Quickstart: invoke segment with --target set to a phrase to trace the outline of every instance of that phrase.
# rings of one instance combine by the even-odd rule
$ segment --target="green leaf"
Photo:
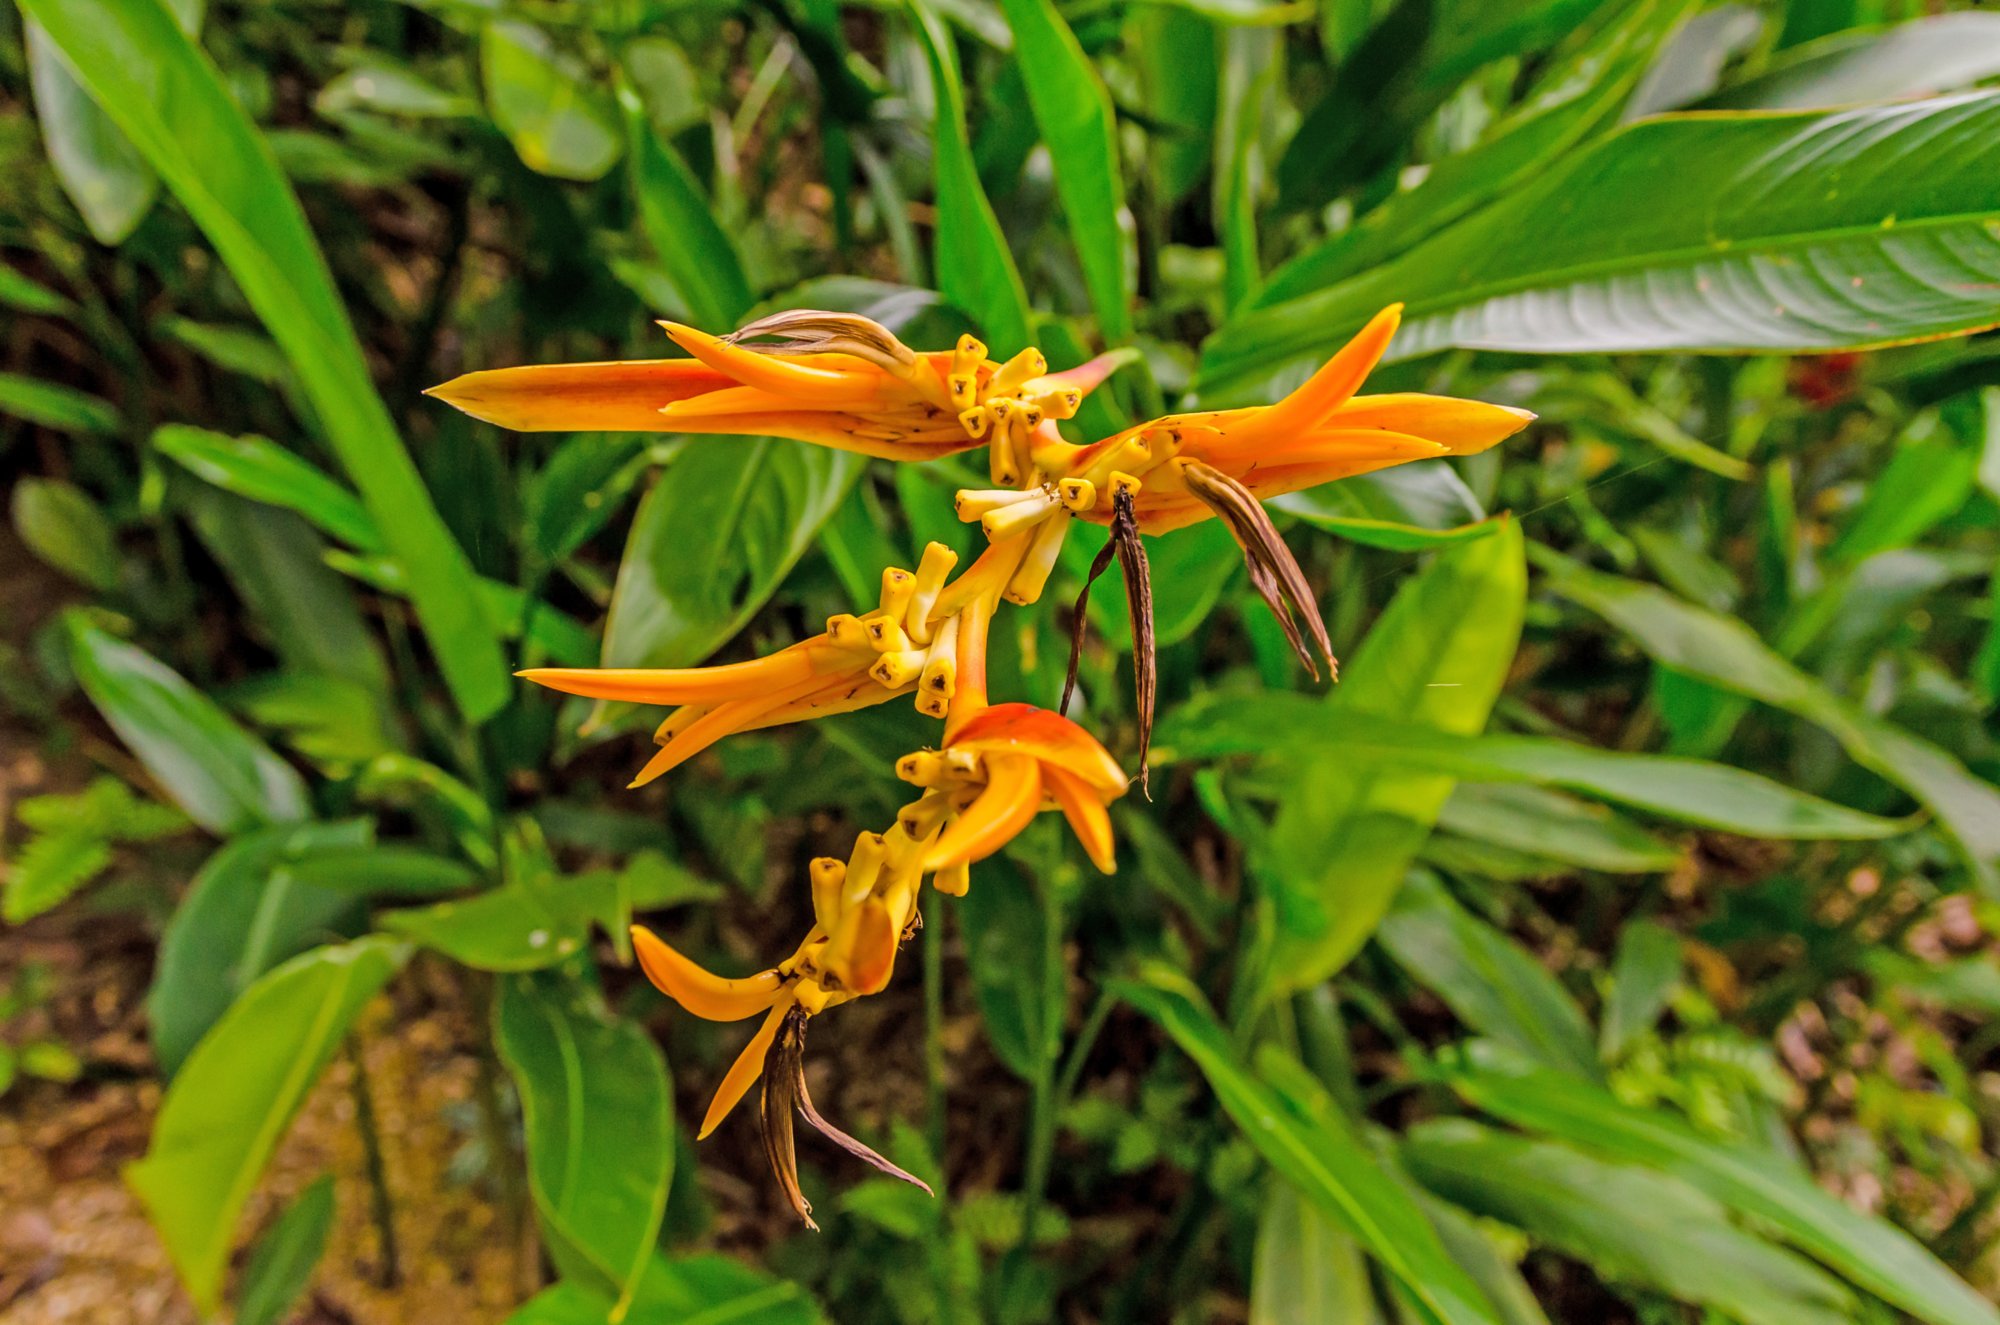
[[[558,964],[582,950],[588,938],[588,918],[574,910],[555,906],[540,893],[518,885],[485,892],[468,899],[388,912],[379,917],[381,927],[476,969],[500,972],[534,971]]]
[[[1336,1220],[1398,1280],[1422,1321],[1435,1325],[1498,1321],[1477,1286],[1446,1252],[1432,1226],[1398,1180],[1386,1172],[1350,1124],[1322,1099],[1323,1107],[1308,1112],[1246,1065],[1196,988],[1177,972],[1154,964],[1138,979],[1117,982],[1116,993],[1161,1025],[1202,1072],[1224,1108],[1278,1176]]]
[[[631,189],[638,204],[640,224],[654,252],[683,301],[686,315],[700,326],[718,331],[739,325],[754,301],[734,244],[715,216],[703,191],[679,155],[653,128],[635,90],[621,85],[620,94],[630,152]]]
[[[991,342],[989,349],[1004,360],[1033,342],[1026,293],[1009,247],[981,183],[967,134],[965,96],[950,36],[926,0],[907,0],[929,65],[936,104],[934,136],[937,217],[934,262],[939,288],[947,300],[977,321]]]
[[[1269,976],[1276,990],[1306,989],[1336,971],[1357,951],[1382,917],[1453,787],[1451,776],[1409,771],[1391,759],[1360,762],[1336,746],[1289,764],[1290,792],[1273,821],[1268,840],[1251,858],[1275,905],[1275,936]],[[1470,736],[1483,726],[1514,656],[1526,597],[1519,525],[1511,523],[1493,536],[1446,548],[1427,569],[1404,585],[1344,670],[1342,682],[1323,703],[1330,715],[1364,714]]]
[[[1500,527],[1499,520],[1488,520],[1441,529],[1430,529],[1415,525],[1345,513],[1353,508],[1354,498],[1338,483],[1319,488],[1286,494],[1268,502],[1269,507],[1287,513],[1314,527],[1361,545],[1402,552],[1418,552],[1445,545],[1487,537]]]
[[[649,1268],[665,1207],[674,1158],[673,1113],[664,1060],[650,1037],[634,1023],[607,1019],[601,1010],[586,1005],[581,986],[547,976],[505,980],[494,1014],[494,1041],[521,1095],[532,1193],[538,1213],[560,1242],[577,1253],[602,1276],[617,1298],[610,1319],[621,1320]]]
[[[117,586],[119,558],[112,526],[97,505],[78,487],[65,481],[27,477],[16,483],[11,504],[12,521],[23,542],[43,561],[91,588],[106,591]]]
[[[246,625],[257,637],[267,640],[287,670],[320,680],[346,680],[365,691],[378,709],[391,691],[388,669],[350,585],[325,564],[326,544],[301,516],[212,489],[200,487],[189,495],[189,512],[199,538],[221,565],[252,618]],[[366,725],[381,731],[388,715],[373,714]]]
[[[268,336],[245,327],[223,324],[204,323],[177,316],[162,319],[157,327],[161,335],[187,347],[227,372],[239,374],[275,387],[288,387],[295,384],[295,378],[283,353]]]
[[[306,460],[264,438],[252,436],[233,437],[187,425],[169,424],[156,430],[151,440],[155,448],[205,481],[234,494],[297,512],[331,535],[357,549],[369,552],[385,551],[385,542],[371,514],[347,489]]]
[[[78,83],[37,22],[27,18],[23,32],[34,101],[45,149],[56,180],[77,210],[98,243],[115,247],[126,240],[150,211],[158,190],[158,180],[143,158]]]
[[[1439,815],[1438,825],[1449,832],[1552,862],[1611,873],[1648,873],[1673,869],[1683,859],[1680,852],[1605,808],[1581,802],[1560,792],[1530,786],[1459,783]]]
[[[805,1290],[789,1280],[773,1278],[728,1255],[710,1254],[671,1258],[657,1254],[649,1264],[627,1318],[643,1325],[669,1321],[674,1325],[818,1325],[824,1319]],[[509,1317],[505,1325],[614,1325],[615,1300],[586,1283],[568,1279],[540,1293]]]
[[[147,1156],[125,1169],[126,1179],[144,1204],[190,1297],[203,1312],[215,1312],[239,1216],[271,1155],[360,1010],[403,964],[408,950],[386,938],[374,937],[309,952],[270,972],[253,985],[197,1046],[163,1099]]]
[[[37,836],[9,860],[3,896],[0,900],[0,919],[11,925],[21,924],[54,908],[97,878],[112,863],[113,853],[108,842],[94,835],[59,832]]]
[[[1014,57],[1022,66],[1029,105],[1052,162],[1058,194],[1103,338],[1116,344],[1132,337],[1126,230],[1129,224],[1119,163],[1115,122],[1110,97],[1097,71],[1051,0],[1000,0],[1016,42]]]
[[[770,438],[690,443],[643,499],[630,531],[606,625],[602,665],[614,667],[683,667],[701,661],[742,628],[789,572],[863,469],[863,460],[850,454]]]
[[[1682,973],[1683,947],[1680,936],[1653,921],[1641,919],[1623,924],[1610,972],[1610,989],[1604,1001],[1600,1026],[1599,1051],[1604,1060],[1616,1060],[1633,1040],[1650,1029],[1667,1006]]]
[[[326,1173],[312,1183],[287,1208],[257,1246],[246,1269],[235,1318],[237,1325],[282,1325],[309,1284],[313,1272],[323,1254],[336,1215],[333,1176]]]
[[[1742,622],[1695,606],[1656,587],[1596,572],[1537,546],[1535,559],[1556,592],[1602,617],[1627,635],[1658,663],[1733,693],[1756,699],[1811,721],[1831,734],[1856,762],[1903,788],[1931,811],[1960,847],[1976,880],[1990,896],[2000,896],[2000,790],[1976,778],[1950,753],[1838,697],[1769,648]]]
[[[77,305],[65,296],[47,288],[6,264],[0,262],[0,305],[33,315],[69,317],[77,312]]]
[[[355,847],[366,842],[372,830],[368,822],[314,823],[254,830],[226,842],[201,868],[162,936],[147,1001],[152,1046],[162,1074],[175,1077],[199,1041],[250,985],[279,964],[348,930],[362,921],[362,911],[351,896],[320,887],[298,876],[295,865],[319,852]]]
[[[1247,313],[1228,324],[1204,349],[1202,386],[1213,393],[1232,380],[1258,379],[1290,357],[1327,354],[1387,302],[1407,301],[1405,320],[1390,354],[1404,358],[1451,346],[1540,352],[1666,350],[1815,350],[1888,344],[1993,325],[1997,317],[1988,286],[2000,271],[2000,95],[1979,94],[1822,114],[1668,116],[1636,123],[1543,171],[1534,182],[1383,265],[1306,296]],[[1660,208],[1663,195],[1688,199],[1689,206]]]
[[[1731,85],[1702,104],[1704,109],[1798,109],[1821,108],[1932,95],[1976,83],[2000,73],[2000,14],[1968,12],[1934,14],[1886,27],[1853,29],[1789,47],[1757,76]]]
[[[1035,1081],[1061,1052],[1063,1006],[1048,1007],[1049,982],[1045,977],[1045,954],[1050,951],[1048,927],[1051,921],[1037,890],[1048,883],[1033,880],[1010,868],[1008,877],[997,880],[997,888],[971,890],[959,903],[967,964],[989,1042],[1002,1063],[1026,1081]]]
[[[413,847],[394,845],[359,845],[342,849],[321,849],[293,860],[285,871],[296,883],[352,897],[421,896],[464,891],[478,882],[477,872],[461,862]]]
[[[42,24],[90,93],[157,171],[216,248],[246,299],[291,361],[307,398],[395,556],[408,570],[411,596],[441,671],[461,711],[474,722],[491,717],[511,694],[497,639],[472,588],[471,566],[439,517],[370,379],[362,352],[298,202],[256,130],[205,54],[181,30],[159,0],[22,0],[23,11]]]
[[[1251,1282],[1250,1325],[1290,1325],[1309,1321],[1324,1325],[1384,1325],[1361,1249],[1341,1224],[1286,1182],[1270,1181],[1258,1226]]]
[[[487,105],[495,124],[508,136],[523,163],[538,173],[569,180],[590,181],[603,177],[616,163],[625,147],[613,106],[596,85],[597,81],[577,59],[556,49],[547,33],[526,23],[496,20],[485,25],[480,45],[480,67]]]
[[[1558,1070],[1588,1080],[1600,1080],[1598,1059],[1584,1014],[1573,999],[1540,963],[1500,932],[1462,909],[1434,878],[1420,871],[1404,886],[1378,931],[1378,940],[1412,980],[1436,993],[1466,1025]]]
[[[1476,1107],[1529,1131],[1553,1135],[1615,1159],[1652,1166],[1673,1174],[1739,1213],[1755,1219],[1867,1291],[1934,1325],[1995,1325],[2000,1315],[1913,1239],[1885,1221],[1863,1216],[1817,1186],[1807,1174],[1766,1152],[1704,1139],[1683,1123],[1662,1114],[1625,1105],[1606,1092],[1563,1075],[1492,1056],[1472,1058],[1448,1068],[1447,1083]]]
[[[414,118],[460,118],[478,114],[479,106],[473,98],[443,89],[409,69],[371,58],[368,62],[345,69],[326,82],[314,99],[314,107],[321,115],[336,115],[356,109]]]
[[[1831,560],[1852,564],[1884,551],[1911,546],[1942,521],[1954,514],[1973,493],[1980,455],[1939,429],[1897,446],[1887,464],[1870,480],[1862,503],[1827,554]]]
[[[1529,94],[1476,146],[1432,164],[1415,189],[1394,195],[1351,227],[1332,236],[1276,269],[1251,302],[1254,307],[1282,304],[1385,261],[1521,184],[1605,126],[1618,114],[1665,39],[1691,6],[1688,0],[1642,0],[1629,5],[1593,40],[1544,75]]]
[[[1542,1242],[1590,1266],[1599,1277],[1656,1289],[1682,1301],[1710,1307],[1745,1325],[1840,1325],[1853,1320],[1856,1303],[1844,1287],[1811,1264],[1729,1224],[1720,1205],[1684,1182],[1644,1167],[1603,1162],[1559,1143],[1508,1136],[1462,1119],[1424,1123],[1412,1130],[1400,1153],[1414,1176],[1432,1190],[1473,1212],[1520,1227]]]
[[[1910,823],[1852,811],[1750,772],[1700,760],[1609,751],[1563,740],[1495,734],[1467,737],[1355,713],[1335,713],[1311,697],[1286,694],[1239,695],[1222,692],[1186,704],[1161,721],[1153,753],[1155,763],[1271,751],[1292,744],[1336,749],[1483,782],[1519,782],[1563,787],[1681,821],[1757,837],[1861,840],[1889,837],[1908,831]]]
[[[53,430],[100,435],[114,434],[123,426],[118,410],[101,398],[63,385],[17,374],[0,372],[0,411]]]
[[[78,680],[87,695],[168,796],[201,826],[220,834],[308,817],[310,803],[306,787],[295,770],[177,673],[137,647],[115,639],[74,612],[67,617],[70,659]]]

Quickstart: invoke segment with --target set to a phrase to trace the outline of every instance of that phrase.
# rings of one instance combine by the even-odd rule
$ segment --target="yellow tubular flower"
[[[816,1227],[798,1182],[793,1117],[802,1117],[833,1143],[893,1176],[925,1185],[818,1115],[802,1067],[811,1018],[889,985],[900,948],[921,927],[920,886],[965,896],[973,864],[1001,850],[1047,808],[1059,812],[1100,871],[1116,869],[1110,804],[1129,789],[1125,773],[1097,739],[1058,712],[989,700],[987,637],[999,604],[1032,605],[1045,593],[1073,521],[1085,518],[1111,530],[1077,601],[1064,710],[1074,686],[1091,582],[1117,560],[1133,622],[1134,685],[1142,788],[1156,691],[1150,577],[1143,538],[1218,516],[1243,549],[1252,585],[1271,607],[1303,664],[1318,675],[1310,645],[1335,665],[1311,586],[1260,503],[1272,496],[1406,461],[1485,450],[1532,420],[1524,410],[1421,394],[1357,395],[1396,330],[1401,306],[1385,309],[1298,390],[1273,406],[1171,414],[1084,446],[1065,441],[1058,428],[1129,351],[1056,375],[1032,346],[999,363],[970,335],[945,352],[915,353],[879,324],[857,315],[802,310],[766,317],[724,337],[663,323],[688,360],[529,367],[468,374],[432,391],[469,414],[519,430],[627,430],[775,435],[896,460],[924,460],[986,445],[992,487],[958,492],[956,515],[979,528],[986,547],[965,567],[946,545],[930,543],[913,569],[886,568],[874,608],[828,619],[824,632],[761,659],[694,669],[531,669],[520,676],[561,692],[608,701],[676,706],[654,734],[659,749],[631,785],[652,781],[732,733],[842,713],[914,693],[919,712],[944,721],[940,746],[903,756],[895,773],[921,790],[883,833],[860,832],[846,858],[817,857],[807,870],[813,925],[789,957],[768,970],[733,979],[710,973],[644,928],[633,927],[634,950],[647,979],[692,1015],[715,1021],[763,1020],[721,1080],[698,1133],[707,1138],[759,1082],[764,1148],[782,1192],[807,1227]]]
[[[1069,417],[1084,396],[1130,356],[1110,354],[1063,373],[1049,375],[1040,353],[1029,349],[1003,365],[987,360],[984,345],[966,336],[953,351],[914,352],[882,325],[858,314],[793,309],[755,321],[723,337],[671,322],[660,324],[690,359],[529,366],[467,373],[428,392],[479,419],[518,431],[643,431],[780,436],[886,459],[912,461],[933,459],[982,445],[998,419],[1010,419],[1001,431],[1025,462],[1026,434],[1040,419]]]

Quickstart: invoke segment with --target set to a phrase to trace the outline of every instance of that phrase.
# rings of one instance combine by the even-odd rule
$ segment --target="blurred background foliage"
[[[661,1321],[1851,1322],[1994,1323],[2000,910],[2000,338],[2000,134],[2000,13],[1919,0],[720,0],[18,0],[0,16],[0,453],[12,533],[0,536],[0,801],[7,809],[0,995],[1,1314],[52,1321],[62,1286],[106,1294],[90,1319]],[[639,913],[720,969],[752,970],[804,924],[803,864],[894,808],[889,759],[927,738],[903,705],[738,739],[641,795],[620,790],[651,716],[563,701],[506,675],[535,662],[677,665],[761,654],[872,595],[878,568],[967,535],[947,514],[969,464],[893,469],[778,441],[502,434],[423,400],[421,388],[472,367],[663,353],[657,315],[720,330],[775,307],[865,310],[924,348],[976,327],[1003,355],[1033,341],[1061,366],[1107,346],[1141,353],[1076,423],[1087,438],[1179,404],[1269,401],[1390,300],[1410,314],[1374,389],[1431,389],[1533,407],[1542,422],[1497,452],[1340,483],[1274,503],[1325,604],[1347,678],[1329,693],[1304,682],[1214,524],[1152,541],[1163,689],[1152,798],[1120,804],[1121,873],[1096,879],[1053,831],[1029,834],[960,901],[937,897],[899,985],[815,1039],[822,1101],[939,1191],[937,1201],[809,1146],[803,1178],[827,1232],[802,1234],[767,1190],[748,1121],[695,1150],[687,1118],[737,1046],[634,981],[624,928]],[[88,1178],[143,1210],[165,1250],[105,1287],[36,1211]],[[1063,611],[1003,616],[996,693],[1052,704],[1067,648]],[[1129,761],[1128,632],[1104,595],[1083,673],[1087,720]],[[1073,544],[1052,602],[1067,602],[1094,548]]]

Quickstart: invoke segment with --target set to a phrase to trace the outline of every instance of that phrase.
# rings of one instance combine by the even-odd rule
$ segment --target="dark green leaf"
[[[117,410],[101,398],[60,384],[11,373],[0,372],[0,412],[53,430],[91,434],[113,434],[121,428],[122,421]]]
[[[1995,1325],[2000,1315],[1904,1232],[1885,1222],[1860,1215],[1817,1186],[1808,1175],[1768,1153],[1711,1141],[1663,1114],[1627,1106],[1600,1089],[1549,1071],[1493,1057],[1461,1063],[1449,1072],[1448,1082],[1473,1104],[1517,1126],[1558,1137],[1616,1159],[1664,1169],[1744,1216],[1753,1217],[1863,1288],[1924,1320],[1941,1325]]]
[[[165,792],[198,823],[216,833],[230,833],[255,826],[302,819],[310,813],[308,792],[298,773],[174,671],[137,647],[115,639],[78,614],[67,618],[71,663],[84,691]]]
[[[1600,1078],[1597,1056],[1582,1010],[1541,964],[1501,932],[1468,913],[1430,876],[1419,871],[1404,887],[1378,930],[1378,939],[1411,979],[1437,993],[1466,1025],[1560,1071],[1592,1081]]]
[[[1646,873],[1673,869],[1682,859],[1680,852],[1603,807],[1584,803],[1559,792],[1523,785],[1460,783],[1439,814],[1438,826],[1453,833],[1558,863],[1611,873]]]
[[[259,1243],[248,1264],[235,1318],[237,1325],[282,1325],[306,1288],[326,1246],[335,1215],[333,1176],[327,1173],[309,1185],[285,1211]]]
[[[512,978],[503,982],[494,1015],[494,1039],[521,1095],[531,1186],[538,1212],[559,1243],[578,1254],[616,1295],[616,1316],[630,1304],[651,1264],[674,1163],[673,1113],[664,1060],[651,1039],[634,1023],[607,1019],[576,983],[545,976]]]
[[[642,501],[631,530],[606,626],[602,661],[609,667],[684,667],[701,661],[737,632],[776,589],[862,470],[862,460],[850,454],[784,441],[761,439],[691,443]]]
[[[630,145],[632,190],[638,204],[641,225],[654,252],[682,299],[685,314],[699,326],[718,332],[739,325],[754,301],[734,244],[716,218],[699,184],[674,149],[658,136],[633,90],[621,88],[626,136]]]
[[[1233,1120],[1281,1178],[1335,1219],[1394,1275],[1427,1325],[1491,1324],[1498,1320],[1477,1286],[1445,1252],[1436,1232],[1397,1179],[1386,1172],[1350,1124],[1325,1101],[1317,1111],[1305,1111],[1247,1066],[1195,987],[1176,972],[1154,965],[1139,980],[1118,982],[1117,993],[1158,1022],[1194,1061]]]
[[[266,439],[252,436],[234,437],[183,425],[166,425],[155,431],[152,440],[156,448],[204,480],[234,494],[297,512],[331,535],[361,551],[380,552],[386,547],[373,516],[348,490],[307,461]]]
[[[1436,1192],[1478,1214],[1519,1226],[1539,1240],[1585,1263],[1600,1277],[1653,1288],[1683,1301],[1711,1307],[1746,1325],[1840,1325],[1853,1320],[1856,1303],[1840,1284],[1809,1263],[1729,1224],[1720,1205],[1686,1183],[1644,1167],[1600,1161],[1561,1144],[1501,1134],[1462,1119],[1420,1124],[1404,1144],[1401,1154],[1415,1177]]]
[[[1997,316],[1987,287],[2000,273],[2000,95],[1977,94],[1894,106],[1805,115],[1665,117],[1632,125],[1544,171],[1535,182],[1383,265],[1314,293],[1233,319],[1204,349],[1203,385],[1213,392],[1232,380],[1259,378],[1289,358],[1328,353],[1384,304],[1405,300],[1408,313],[1390,354],[1405,357],[1453,345],[1539,352],[1641,350],[1810,350],[1885,344],[1992,325]],[[1693,200],[1687,207],[1660,208],[1662,195]]]

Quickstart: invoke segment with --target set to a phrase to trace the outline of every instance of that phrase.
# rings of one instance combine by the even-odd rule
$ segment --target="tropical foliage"
[[[0,730],[73,776],[10,802],[2,915],[14,933],[107,913],[150,927],[149,1071],[164,1084],[146,1155],[125,1174],[197,1310],[287,1320],[338,1222],[375,1219],[316,1182],[283,1211],[248,1219],[273,1157],[332,1063],[397,1026],[362,1015],[419,987],[477,1018],[479,1147],[462,1173],[537,1230],[520,1325],[675,1320],[1669,1322],[1994,1322],[2000,968],[2000,226],[2000,14],[1906,0],[1072,0],[577,4],[562,0],[300,0],[208,11],[202,0],[16,0],[0,50],[0,469],[10,487]],[[1035,609],[980,622],[982,687],[1082,723],[971,731],[1023,779],[1150,762],[1148,794],[1116,797],[1107,774],[1064,809],[919,858],[881,931],[914,959],[816,1045],[815,1083],[858,1137],[791,1149],[789,1107],[819,1124],[792,1041],[776,1098],[790,1202],[767,1188],[747,1115],[695,1146],[695,1111],[740,1049],[655,996],[639,966],[688,1006],[776,990],[688,971],[752,972],[821,919],[868,838],[909,803],[898,759],[943,745],[919,786],[964,793],[930,712],[899,703],[682,746],[644,789],[624,787],[670,694],[578,680],[601,667],[685,678],[797,648],[813,683],[867,603],[919,633],[838,664],[889,668],[904,694],[932,673],[912,588],[1021,532],[994,496],[1055,450],[908,456],[846,449],[645,410],[543,418],[493,408],[460,377],[524,364],[660,359],[799,308],[852,313],[887,336],[1016,387],[1065,447],[1175,417],[1278,419],[1357,332],[1387,354],[1368,391],[1492,402],[1493,437],[1317,487],[1256,472],[1303,436],[1258,435],[1184,524],[1077,458],[1036,519],[1102,510],[1047,546]],[[88,1091],[97,1067],[43,1028],[44,977],[0,978],[0,1093]],[[1087,585],[1094,559],[1149,568],[1150,601]],[[1295,614],[1341,663],[1316,682]],[[356,1068],[373,1185],[390,1188]],[[1041,376],[1110,353],[1087,388]]]

